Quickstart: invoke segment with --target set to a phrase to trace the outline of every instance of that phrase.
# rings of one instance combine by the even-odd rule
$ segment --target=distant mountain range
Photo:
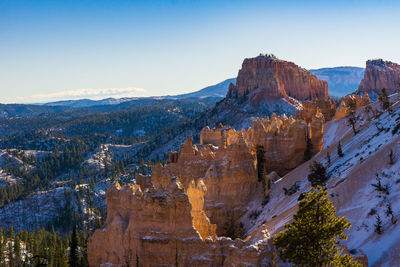
[[[345,95],[356,91],[364,75],[365,69],[357,67],[352,67],[344,66],[346,67],[341,67],[325,68],[308,70],[315,75],[320,79],[328,82],[329,94],[332,96],[340,97]]]
[[[68,111],[72,111],[71,108],[93,108],[97,106],[99,107],[94,109],[102,109],[106,106],[116,105],[119,106],[124,103],[140,103],[155,100],[174,100],[194,98],[204,99],[208,98],[212,99],[216,102],[225,97],[230,83],[236,84],[236,78],[231,78],[214,85],[209,86],[195,92],[171,96],[171,95],[164,96],[132,98],[108,98],[100,100],[83,99],[75,100],[70,100],[51,102],[43,104],[30,105],[18,104],[6,105],[0,104],[0,117],[17,116],[21,116],[42,113],[55,113]],[[309,71],[319,78],[328,82],[329,90],[329,95],[339,97],[356,91],[363,77],[365,69],[357,67],[334,67],[330,68],[313,69]]]
[[[70,100],[51,102],[43,104],[41,105],[48,106],[67,106],[76,108],[91,107],[95,106],[112,105],[117,105],[125,102],[129,102],[137,100],[142,100],[146,99],[148,100],[155,99],[159,100],[164,99],[168,99],[175,100],[189,98],[217,98],[221,99],[225,97],[229,84],[236,82],[236,78],[231,78],[217,84],[203,88],[204,89],[190,93],[171,96],[171,95],[164,96],[148,97],[144,97],[118,98],[120,99],[112,98],[108,98],[100,100],[83,99],[75,100]]]
[[[308,70],[320,79],[328,82],[329,90],[329,94],[332,96],[340,97],[356,91],[363,77],[365,69],[364,68],[343,66],[345,67],[339,67],[315,69]],[[171,96],[172,95],[153,97],[145,97],[148,99],[173,99],[196,98],[204,98],[208,97],[219,98],[221,99],[225,97],[230,83],[236,84],[236,78],[231,78],[217,84],[209,86],[197,91],[190,93]],[[100,100],[83,99],[75,100],[69,100],[45,103],[44,106],[66,106],[78,108],[87,107],[107,105],[115,105],[145,98],[108,98]]]

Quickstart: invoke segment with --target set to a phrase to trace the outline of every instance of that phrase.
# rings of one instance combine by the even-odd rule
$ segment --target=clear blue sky
[[[380,58],[400,62],[400,1],[351,1],[217,1],[99,1],[38,1],[0,0],[0,103],[21,102],[39,102],[66,98],[70,99],[87,97],[100,98],[107,96],[142,96],[175,94],[193,91],[235,76],[244,58],[256,56],[260,53],[273,53],[280,58],[292,61],[305,68],[315,68],[344,65],[363,66],[368,58]]]

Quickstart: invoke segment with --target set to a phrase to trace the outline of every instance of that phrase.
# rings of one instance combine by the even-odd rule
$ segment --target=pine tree
[[[393,151],[391,148],[389,155],[389,164],[392,165],[395,163],[395,159],[394,156]]]
[[[327,163],[329,167],[331,164],[331,159],[330,152],[328,151],[326,156],[327,160]]]
[[[308,176],[308,180],[311,184],[313,187],[320,186],[324,186],[329,177],[328,176],[326,172],[326,169],[322,163],[316,161],[311,165],[310,166],[310,173]]]
[[[337,153],[339,157],[343,157],[344,155],[344,154],[342,150],[341,142],[339,141],[337,148]]]
[[[389,110],[387,111],[392,112],[391,105],[388,94],[385,88],[384,89],[383,87],[381,95],[380,93],[378,99],[381,103],[381,106],[384,111]]]
[[[258,181],[262,181],[264,180],[265,172],[264,168],[265,160],[265,154],[264,147],[261,145],[257,145],[256,148],[257,167],[258,179]]]
[[[377,215],[376,218],[376,222],[374,226],[375,226],[375,230],[374,230],[378,235],[379,233],[379,235],[383,233],[382,225],[382,221],[379,215]]]
[[[72,267],[78,267],[78,236],[76,226],[74,226],[73,229],[70,240],[70,245],[69,262],[69,266]]]
[[[18,234],[15,238],[14,241],[14,252],[15,262],[18,267],[20,265],[22,260],[21,259],[21,241]]]
[[[304,200],[300,201],[298,211],[294,216],[294,222],[285,225],[286,230],[276,235],[273,242],[279,253],[281,259],[299,266],[331,266],[329,265],[340,266],[343,261],[349,264],[345,266],[362,266],[351,259],[350,256],[341,255],[341,248],[337,247],[338,239],[348,239],[343,230],[351,228],[351,223],[349,223],[345,217],[339,218],[334,215],[336,211],[334,206],[327,196],[328,192],[324,190],[320,186],[316,189],[312,188],[311,193],[304,193]]]
[[[0,265],[3,262],[4,258],[4,249],[5,249],[4,245],[6,237],[3,233],[2,229],[0,227]]]
[[[304,152],[304,160],[307,161],[311,159],[312,157],[312,152],[313,146],[310,138],[307,135],[306,140],[306,150]]]
[[[352,129],[355,136],[358,132],[355,127],[356,124],[359,119],[359,116],[356,115],[356,111],[357,105],[355,99],[351,98],[350,99],[348,103],[349,110],[349,114],[347,115],[348,123],[348,124],[352,126]]]

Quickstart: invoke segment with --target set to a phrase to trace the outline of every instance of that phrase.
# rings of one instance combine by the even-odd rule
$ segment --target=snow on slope
[[[270,196],[270,202],[265,206],[255,222],[247,226],[250,232],[265,222],[269,231],[273,235],[282,230],[284,224],[290,221],[297,208],[297,204],[300,193],[310,191],[310,185],[306,178],[309,173],[309,165],[314,161],[322,162],[327,168],[330,178],[327,187],[331,199],[337,208],[339,216],[346,216],[354,226],[347,232],[349,239],[343,243],[351,250],[357,251],[362,250],[368,257],[370,266],[399,266],[400,258],[400,141],[399,133],[391,133],[396,126],[400,124],[400,112],[399,95],[391,95],[391,101],[395,102],[393,115],[386,112],[375,118],[372,114],[380,109],[378,102],[357,111],[361,118],[357,125],[358,133],[355,137],[345,118],[325,124],[325,139],[324,150],[319,153],[311,160],[299,166],[274,184]],[[377,183],[376,174],[380,178],[383,185],[389,185],[389,194],[376,191],[372,184]],[[379,235],[373,231],[377,213],[383,221],[384,234]],[[285,195],[283,188],[289,188],[296,183],[300,187],[299,191],[291,196]],[[390,217],[386,216],[388,202],[392,207],[394,216],[399,220],[398,224],[392,224]],[[340,139],[345,157],[340,158],[337,154],[337,143]],[[391,149],[394,153],[396,162],[391,166],[389,162],[389,154]],[[331,163],[328,167],[327,152],[330,153]]]

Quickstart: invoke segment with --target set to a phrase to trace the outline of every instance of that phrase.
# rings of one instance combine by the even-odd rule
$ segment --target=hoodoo
[[[140,175],[137,179],[137,184],[122,187],[118,184],[111,186],[107,192],[108,217],[104,227],[93,234],[89,240],[88,248],[90,266],[100,266],[107,263],[111,266],[118,266],[122,264],[145,266],[157,266],[163,264],[174,264],[177,260],[184,266],[230,266],[242,263],[263,266],[272,258],[268,245],[269,235],[263,225],[246,235],[249,229],[245,229],[241,221],[242,216],[248,211],[248,204],[255,199],[265,198],[269,192],[272,181],[260,181],[257,170],[256,146],[264,146],[265,170],[285,173],[304,161],[304,152],[307,148],[307,135],[311,138],[315,153],[322,149],[323,117],[320,113],[315,115],[311,124],[283,115],[257,119],[249,129],[238,131],[222,125],[212,129],[205,127],[200,134],[201,144],[194,145],[191,137],[183,143],[179,152],[171,152],[169,165],[158,164],[153,167],[151,176]],[[233,240],[224,236],[238,239]]]

